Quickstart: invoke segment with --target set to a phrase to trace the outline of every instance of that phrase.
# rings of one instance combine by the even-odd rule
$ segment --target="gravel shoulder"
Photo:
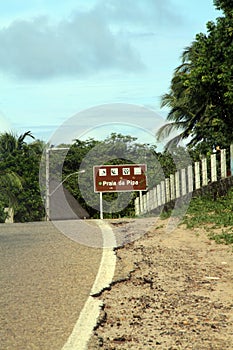
[[[132,349],[137,350],[151,349],[172,350],[184,349],[201,350],[233,350],[233,254],[232,247],[218,244],[208,239],[204,229],[189,230],[181,226],[169,234],[165,231],[166,221],[158,220],[155,226],[148,231],[145,235],[136,241],[116,250],[117,258],[118,256],[115,277],[110,290],[105,291],[98,297],[105,302],[98,323],[87,349],[92,350],[100,349],[109,350],[117,349],[124,350]],[[120,231],[125,230],[124,225],[117,226],[115,222],[114,227]]]

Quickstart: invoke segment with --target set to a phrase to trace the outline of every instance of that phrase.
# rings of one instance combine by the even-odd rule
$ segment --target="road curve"
[[[107,223],[102,220],[95,220],[101,229],[103,237],[103,242],[104,246],[103,251],[99,269],[94,283],[91,291],[91,295],[88,297],[86,302],[83,308],[71,334],[69,338],[64,346],[61,350],[86,350],[88,342],[92,334],[93,329],[96,324],[100,311],[102,305],[102,301],[91,296],[98,293],[103,289],[111,284],[114,275],[116,263],[116,256],[113,250],[114,242],[116,245],[115,238],[113,232],[111,228]]]
[[[38,222],[37,223],[15,224],[0,224],[0,307],[1,311],[0,324],[0,339],[2,349],[23,350],[61,350],[69,337],[88,297],[89,297],[98,272],[102,256],[103,249],[91,248],[71,240],[61,233],[51,222]]]

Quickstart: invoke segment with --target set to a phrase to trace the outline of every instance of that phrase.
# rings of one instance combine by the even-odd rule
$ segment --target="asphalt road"
[[[99,266],[102,254],[102,248],[91,248],[74,240],[61,233],[52,223],[46,222],[15,224],[0,224],[0,349],[5,350],[42,350],[60,350],[67,340],[77,320],[94,282]],[[82,235],[86,234],[82,226]],[[72,225],[79,225],[78,221]]]

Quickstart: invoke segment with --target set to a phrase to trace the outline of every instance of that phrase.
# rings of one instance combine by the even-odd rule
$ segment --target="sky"
[[[59,135],[57,142],[67,142],[65,125],[69,124],[70,128],[68,132],[78,139],[80,135],[94,135],[93,130],[117,131],[117,125],[122,124],[122,129],[132,131],[127,125],[134,125],[135,134],[142,127],[153,134],[156,128],[166,117],[167,109],[161,110],[160,106],[161,96],[168,92],[174,69],[181,63],[180,57],[184,48],[190,45],[197,33],[206,32],[206,22],[215,19],[222,14],[214,9],[213,0],[198,0],[192,1],[180,0],[19,0],[0,1],[0,132],[7,130],[20,134],[30,130],[35,138],[47,141]],[[131,112],[137,110],[136,113],[120,113],[123,106],[125,111],[130,107]]]

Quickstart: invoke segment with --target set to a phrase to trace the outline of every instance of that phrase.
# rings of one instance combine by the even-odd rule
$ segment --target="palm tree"
[[[216,23],[212,22],[207,22],[207,34],[199,33],[191,46],[185,49],[182,55],[182,64],[175,70],[171,84],[169,93],[162,96],[162,107],[166,106],[170,108],[167,118],[168,123],[157,132],[157,136],[159,140],[170,135],[171,131],[179,129],[181,134],[169,141],[167,147],[177,144],[180,140],[189,138],[188,145],[198,147],[200,150],[206,148],[210,150],[220,144],[222,148],[228,146],[232,141],[233,134],[232,123],[232,112],[233,100],[232,77],[233,67],[232,52],[233,48],[232,33],[231,29],[233,24],[232,15],[232,0],[215,0],[215,5],[218,9],[222,8],[225,16],[218,18]]]
[[[194,41],[191,46],[185,49],[182,56],[182,64],[176,68],[171,84],[170,92],[162,96],[161,108],[167,106],[170,110],[167,116],[167,123],[160,128],[157,133],[157,137],[159,141],[169,136],[173,130],[180,130],[179,135],[174,137],[167,143],[165,148],[167,149],[177,145],[180,141],[190,137],[191,141],[187,144],[195,145],[205,138],[204,129],[209,127],[211,123],[210,116],[210,110],[212,106],[213,94],[211,89],[208,85],[203,83],[202,76],[203,72],[199,73],[198,58],[200,55],[200,46],[198,41]],[[205,41],[205,35],[200,36],[200,40]]]
[[[18,137],[18,136],[12,133],[7,132],[0,134],[0,185],[1,201],[13,211],[15,206],[17,202],[15,195],[13,193],[12,188],[20,190],[22,189],[22,180],[15,172],[8,170],[8,163],[4,161],[10,156],[14,155],[15,151],[19,151],[23,150],[26,144],[24,139],[28,136],[34,138],[30,131],[28,131],[23,134]]]
[[[2,153],[6,153],[8,154],[13,152],[16,150],[22,150],[25,144],[26,144],[25,139],[28,136],[34,139],[34,137],[31,133],[31,131],[27,131],[19,136],[11,132],[7,132],[0,134],[0,154]]]
[[[22,189],[22,183],[20,177],[12,171],[8,171],[0,170],[0,194],[1,192],[0,199],[4,206],[8,207],[12,212],[13,214],[17,200],[14,194],[13,193],[12,188],[16,188],[20,190]]]

